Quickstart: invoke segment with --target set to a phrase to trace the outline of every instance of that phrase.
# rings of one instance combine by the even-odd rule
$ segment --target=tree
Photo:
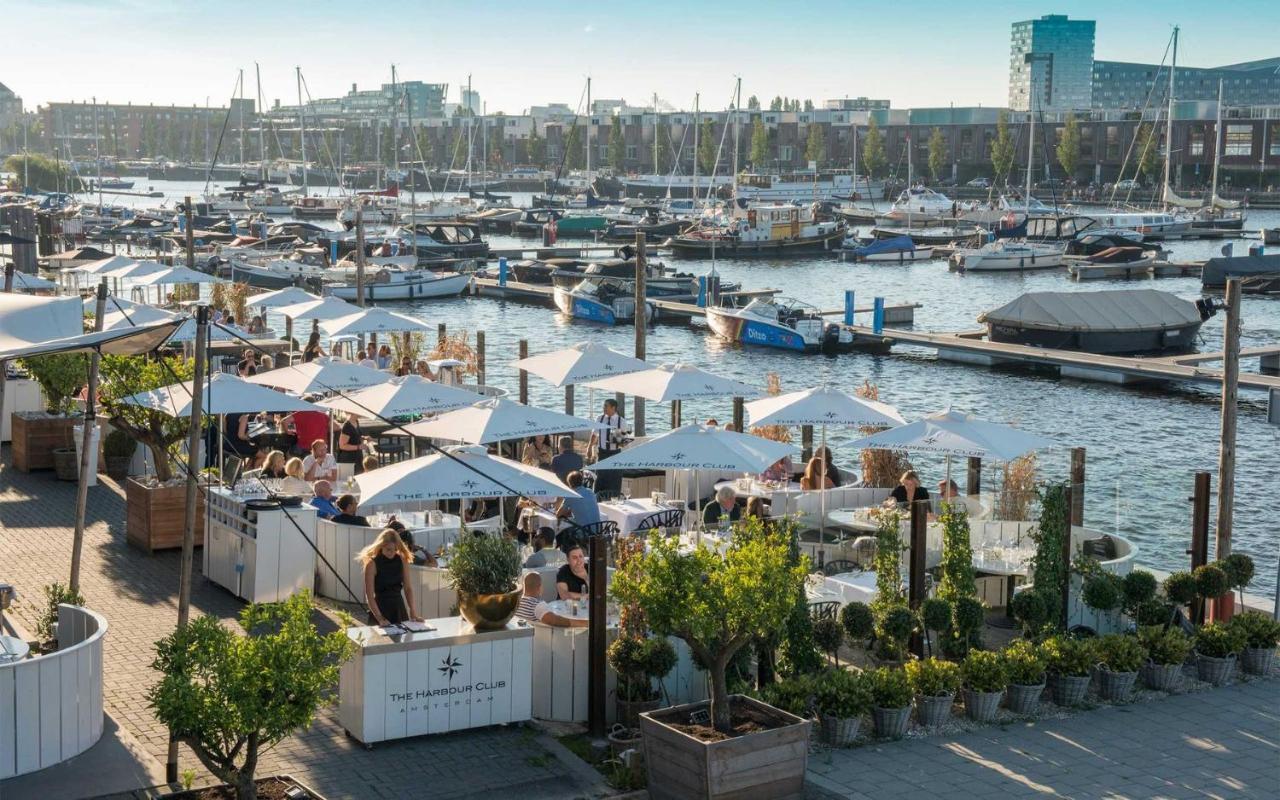
[[[100,398],[104,412],[108,415],[113,426],[124,430],[151,450],[158,481],[165,482],[173,477],[170,449],[186,438],[189,423],[187,419],[173,417],[160,411],[122,402],[124,398],[137,393],[153,390],[192,378],[194,361],[175,357],[149,359],[142,356],[121,356],[103,355],[100,364]]]
[[[165,134],[164,155],[168,158],[173,159],[177,159],[182,156],[181,149],[181,139],[180,132],[177,120],[171,119],[166,121],[165,130]]]
[[[749,155],[749,160],[755,170],[760,171],[770,159],[771,149],[771,130],[766,127],[761,119],[757,118],[752,125]]]
[[[40,191],[62,191],[69,181],[72,186],[71,191],[78,191],[81,187],[81,181],[77,178],[70,177],[68,168],[65,164],[40,154],[10,155],[3,163],[3,171],[11,174],[10,185],[16,192],[25,188],[20,185],[26,174],[31,184],[29,188]]]
[[[656,161],[654,166],[655,174],[664,174],[671,170],[673,161],[673,150],[670,127],[665,124],[659,124],[655,134],[657,138]]]
[[[825,162],[826,150],[825,136],[822,127],[814,122],[808,126],[808,134],[805,151],[805,157],[807,161],[814,162],[820,167]]]
[[[585,154],[581,129],[576,123],[571,126],[564,143],[564,162],[567,169],[571,170],[585,168]]]
[[[623,127],[620,115],[615,115],[610,126],[608,142],[608,164],[618,173],[623,172],[626,149]]]
[[[708,666],[711,677],[711,716],[715,729],[728,734],[732,730],[726,671],[735,654],[755,637],[764,637],[781,628],[794,608],[796,593],[802,589],[807,571],[807,558],[793,565],[788,557],[791,530],[765,530],[757,519],[736,524],[732,543],[725,553],[702,546],[689,553],[681,553],[676,541],[653,534],[646,552],[635,557],[615,573],[611,591],[620,605],[636,604],[656,636],[675,635],[686,642],[697,659]]]
[[[779,111],[783,110],[783,104],[784,102],[782,96],[776,96],[770,103],[770,111]]]
[[[863,166],[869,177],[875,178],[885,166],[887,161],[884,139],[874,118],[870,118],[867,131],[863,140],[862,155]]]
[[[1015,152],[1015,143],[1010,132],[1007,112],[1000,110],[997,122],[997,134],[995,139],[992,143],[990,157],[993,168],[993,184],[1007,184],[1009,173],[1012,168]]]
[[[1056,148],[1056,156],[1068,180],[1074,180],[1075,173],[1081,156],[1081,136],[1078,121],[1074,113],[1069,112],[1065,119],[1061,136]]]
[[[751,95],[748,99],[747,106],[748,110],[759,110],[761,106],[760,107],[760,102],[757,96]]]
[[[706,174],[711,174],[717,165],[718,144],[714,135],[714,124],[712,119],[709,117],[702,120],[699,136],[699,143],[697,157],[702,171]]]
[[[240,623],[247,633],[244,637],[225,627],[215,615],[205,615],[157,642],[153,666],[163,677],[148,693],[148,703],[155,713],[216,777],[233,787],[237,800],[256,800],[254,776],[260,754],[312,722],[317,710],[332,701],[341,663],[351,656],[355,647],[342,629],[321,635],[311,620],[311,595],[304,591],[279,604],[252,604],[241,611]]]
[[[1137,153],[1137,159],[1138,169],[1148,180],[1152,180],[1162,167],[1162,156],[1161,147],[1154,128],[1150,123],[1143,123],[1139,128],[1135,137],[1135,146]]]
[[[546,159],[546,141],[538,135],[536,125],[532,127],[526,143],[527,158],[534,165],[540,167],[544,166]]]
[[[426,125],[417,127],[414,139],[415,152],[411,155],[411,160],[420,164],[425,171],[427,164],[432,163],[434,154],[433,151],[433,143],[430,134],[430,130]]]
[[[804,111],[809,112],[814,111],[815,109],[813,101],[810,99],[806,99],[804,102]]]
[[[946,143],[940,128],[934,127],[928,141],[928,167],[935,183],[939,180],[946,166],[947,156]]]

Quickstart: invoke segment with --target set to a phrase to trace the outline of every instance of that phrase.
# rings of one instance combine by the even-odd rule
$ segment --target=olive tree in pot
[[[333,701],[340,664],[350,656],[355,646],[343,630],[321,635],[311,620],[312,606],[309,593],[302,592],[280,604],[252,604],[241,611],[240,623],[248,634],[242,636],[225,627],[216,616],[202,616],[158,642],[153,666],[162,676],[148,693],[148,702],[156,717],[190,748],[205,767],[234,790],[237,800],[256,800],[255,773],[260,755],[296,730],[308,726],[319,708]]]
[[[1146,662],[1143,667],[1143,679],[1148,688],[1160,691],[1173,692],[1180,686],[1183,666],[1194,645],[1191,638],[1181,630],[1176,628],[1165,628],[1160,624],[1138,629],[1138,640],[1145,650]]]
[[[877,737],[891,739],[901,738],[908,728],[912,697],[911,686],[904,669],[894,667],[880,667],[869,673],[869,683],[872,700],[872,715],[874,727]]]
[[[83,353],[58,353],[23,359],[21,363],[41,388],[45,401],[45,412],[14,413],[12,421],[12,455],[14,466],[21,471],[54,468],[61,480],[77,480],[78,464],[74,450],[73,430],[76,420],[72,415],[75,394],[86,382],[88,361]]]
[[[654,635],[680,637],[710,670],[711,700],[640,714],[649,792],[654,798],[721,797],[751,783],[770,784],[760,797],[787,797],[803,790],[810,722],[749,697],[728,694],[726,672],[731,660],[744,645],[784,625],[807,574],[807,559],[789,562],[790,529],[765,530],[757,519],[737,524],[731,545],[723,552],[703,546],[682,554],[675,540],[652,535],[646,552],[628,561],[614,576],[610,591],[620,605],[633,604],[639,608]]]
[[[1040,648],[1035,642],[1025,639],[1019,639],[1010,643],[1002,652],[1008,682],[1007,691],[1007,706],[1014,714],[1027,714],[1034,713],[1038,706],[1045,687],[1046,662]]]
[[[521,562],[518,547],[515,541],[502,536],[474,535],[465,532],[451,551],[448,565],[451,585],[457,591],[460,614],[478,630],[495,630],[504,628],[517,611],[522,593],[516,582],[521,573]]]
[[[908,662],[904,667],[913,692],[917,722],[927,728],[935,728],[945,723],[950,715],[955,695],[961,684],[960,667],[955,663],[931,657]]]
[[[989,722],[994,718],[1008,682],[1005,663],[998,652],[976,650],[969,653],[962,665],[961,669],[963,680],[966,715],[972,720],[980,722]]]
[[[1094,663],[1092,646],[1089,641],[1058,634],[1047,638],[1040,647],[1045,657],[1047,670],[1052,679],[1052,695],[1054,703],[1061,706],[1076,706],[1082,704],[1091,680],[1091,669]]]
[[[865,674],[842,669],[837,669],[826,672],[815,680],[814,699],[824,741],[833,746],[847,746],[853,743],[859,732],[862,716],[871,708],[871,696]]]
[[[1098,693],[1103,699],[1110,701],[1125,701],[1129,699],[1140,668],[1145,660],[1146,653],[1142,644],[1132,635],[1115,633],[1099,637],[1093,644],[1097,665]]]
[[[1280,623],[1267,614],[1255,611],[1246,611],[1234,615],[1229,624],[1244,641],[1240,656],[1240,667],[1246,673],[1256,675],[1266,675],[1270,673],[1277,643],[1280,642]]]
[[[1224,623],[1210,622],[1197,630],[1194,636],[1197,676],[1201,680],[1216,686],[1224,685],[1231,676],[1237,656],[1245,644],[1245,638],[1239,629]]]

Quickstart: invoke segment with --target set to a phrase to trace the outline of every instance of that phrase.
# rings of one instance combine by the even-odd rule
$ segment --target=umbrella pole
[[[822,467],[823,481],[819,484],[820,498],[820,528],[819,545],[821,546],[825,539],[825,525],[827,494],[825,483],[827,472],[826,426],[824,423],[821,427]]]
[[[219,453],[219,481],[225,484],[225,448],[222,440],[225,435],[225,414],[219,414],[219,434],[215,439],[218,445]],[[235,487],[228,487],[233,489]]]

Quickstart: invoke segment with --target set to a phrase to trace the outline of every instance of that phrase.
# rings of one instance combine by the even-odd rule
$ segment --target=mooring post
[[[844,293],[844,324],[847,326],[853,326],[854,322],[855,304],[855,290],[846,290]]]
[[[442,351],[447,338],[446,323],[440,322],[442,323],[438,323],[437,334],[438,338],[437,341],[437,345]]]
[[[802,461],[806,463],[813,457],[813,425],[802,425],[801,430]]]
[[[508,279],[508,262],[506,257],[500,257],[498,265],[499,285],[501,287],[506,287]]]
[[[925,563],[927,531],[927,516],[928,512],[927,501],[911,502],[910,513],[909,589],[909,606],[914,611],[918,610],[925,598]],[[918,658],[924,658],[924,638],[913,632],[911,639],[911,649]]]
[[[1224,327],[1221,418],[1215,559],[1221,560],[1230,555],[1233,525],[1238,398],[1239,358],[1241,330],[1241,284],[1239,279],[1233,278],[1227,281],[1225,294],[1226,316]],[[1233,610],[1233,595],[1229,593],[1214,601],[1214,621],[1225,621],[1231,618]]]
[[[528,374],[526,370],[520,368],[518,377],[519,385],[519,403],[528,405]],[[522,338],[518,343],[518,357],[522,360],[528,357],[528,341]]]
[[[883,332],[885,317],[885,302],[883,297],[875,297],[873,303],[873,333],[878,334]]]
[[[1072,526],[1083,526],[1083,520],[1085,492],[1084,488],[1085,480],[1085,463],[1086,449],[1082,447],[1076,447],[1071,450],[1070,475],[1071,485],[1073,490],[1072,497],[1072,503],[1070,509]]]
[[[486,346],[485,333],[482,329],[476,332],[477,379],[478,385],[486,385]]]
[[[969,496],[978,496],[981,492],[981,470],[982,462],[981,458],[975,457],[968,457],[967,464],[967,481],[966,494]]]
[[[1192,498],[1192,518],[1191,545],[1187,552],[1190,556],[1190,566],[1192,571],[1208,562],[1209,515],[1211,484],[1210,472],[1199,471],[1194,474],[1194,488]],[[1193,605],[1193,622],[1199,626],[1205,621],[1205,607],[1201,602]]]
[[[744,397],[734,397],[732,401],[732,413],[733,423],[735,430],[740,433],[744,433],[745,416],[744,409]]]

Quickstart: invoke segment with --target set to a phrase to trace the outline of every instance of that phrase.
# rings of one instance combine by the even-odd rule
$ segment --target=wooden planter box
[[[176,486],[151,488],[131,477],[126,482],[127,513],[126,518],[126,538],[128,542],[149,552],[157,550],[181,547],[185,522],[186,486],[181,484]],[[194,540],[195,546],[202,546],[204,541],[205,504],[202,492],[197,492],[198,504]]]
[[[54,468],[53,449],[74,447],[73,428],[82,418],[74,417],[55,417],[38,414],[31,416],[16,411],[11,418],[12,443],[11,448],[13,466],[21,472]]]
[[[701,798],[708,800],[786,800],[803,798],[811,722],[748,697],[733,694],[731,702],[734,707],[749,706],[775,721],[780,727],[717,742],[704,742],[672,727],[666,723],[685,723],[692,712],[709,709],[709,702],[687,704],[640,715],[649,793],[654,800]]]

